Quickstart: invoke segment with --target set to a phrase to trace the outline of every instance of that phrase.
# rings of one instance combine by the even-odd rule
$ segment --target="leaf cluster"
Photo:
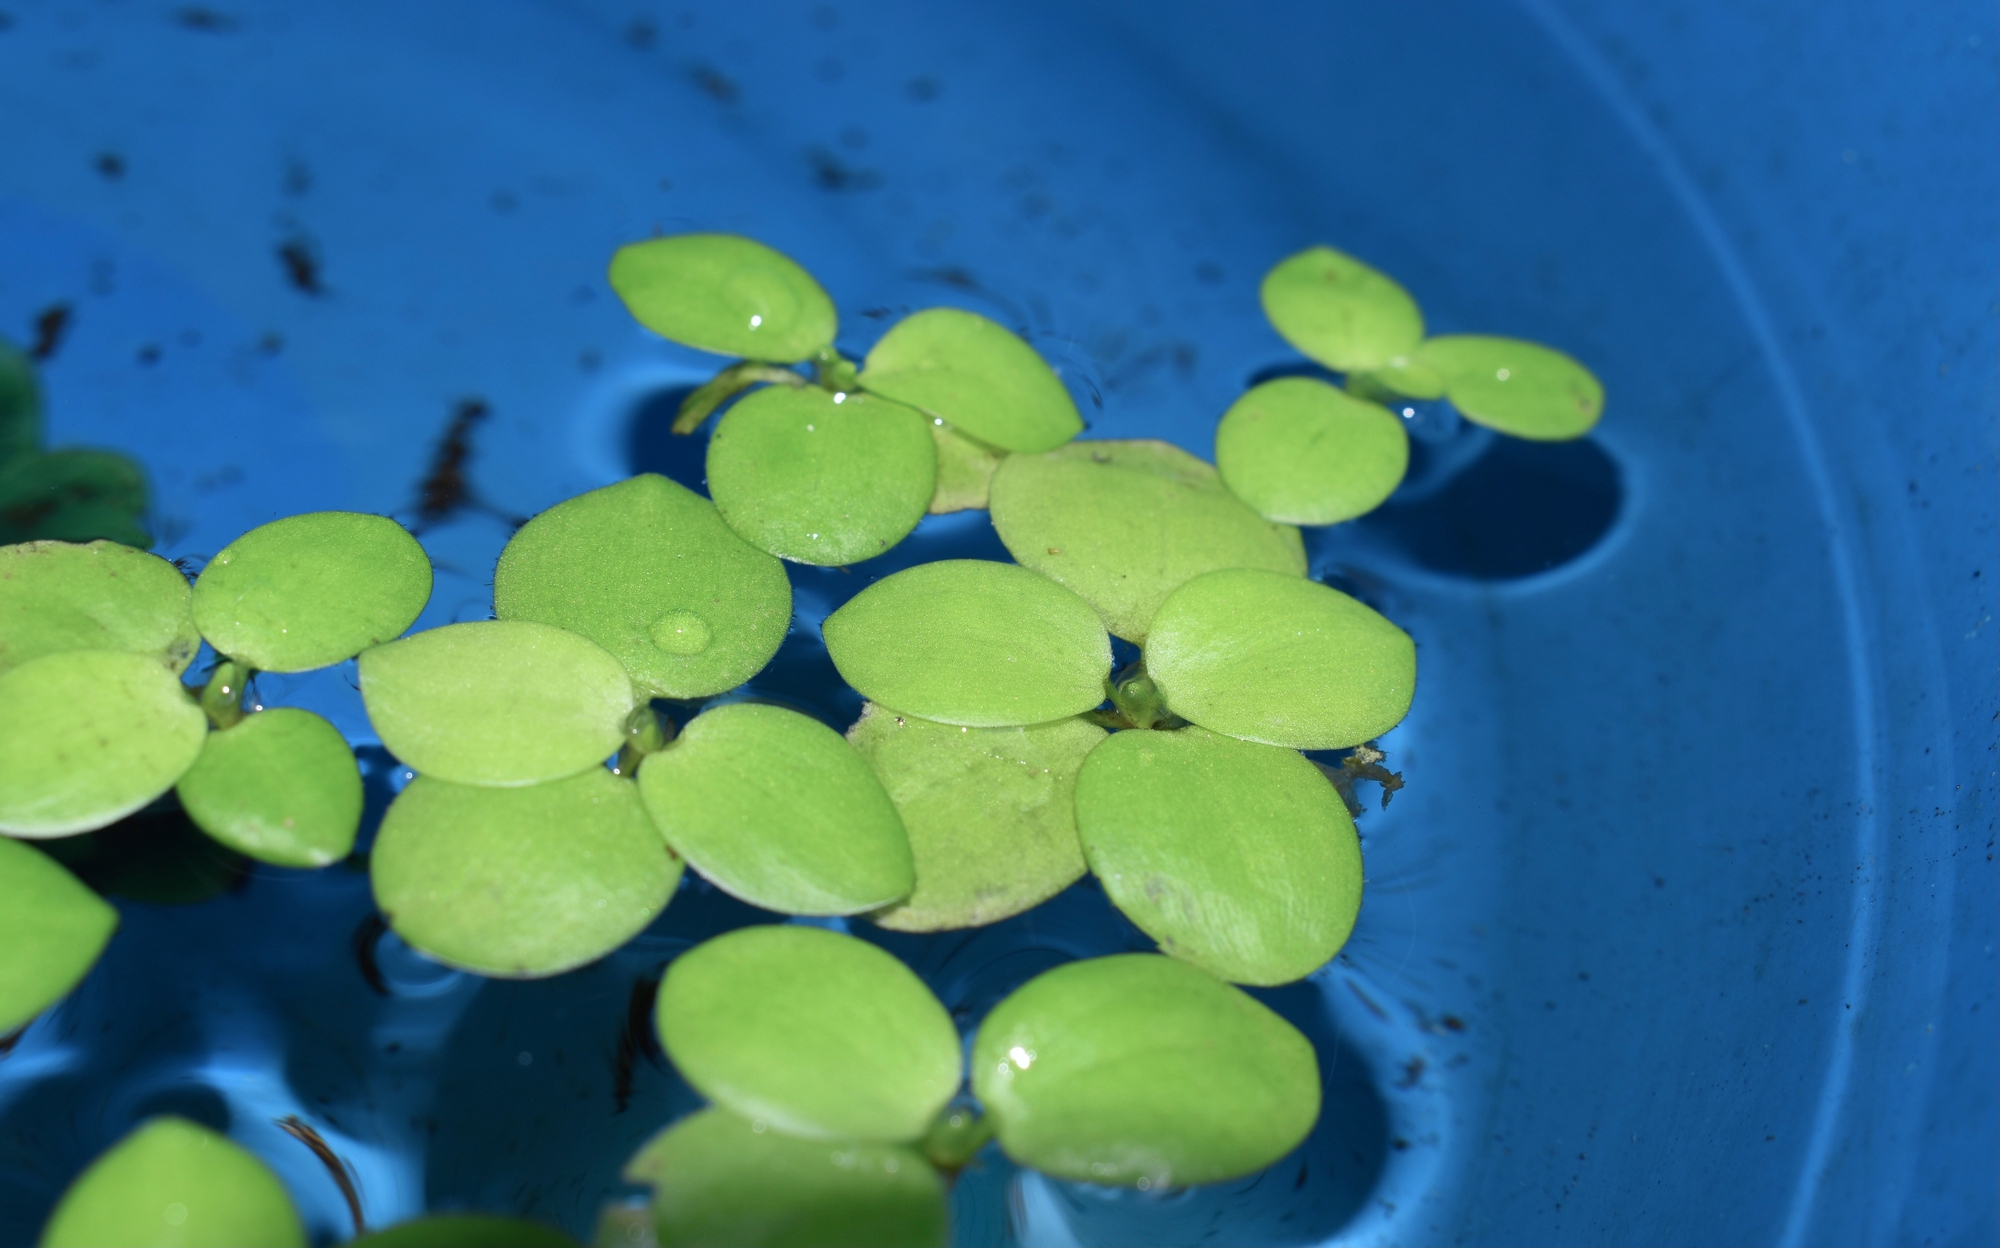
[[[909,968],[870,943],[810,926],[756,926],[707,941],[671,964],[654,1020],[666,1053],[713,1106],[666,1129],[631,1161],[660,1243],[943,1242],[947,1181],[990,1138],[1018,1162],[1065,1178],[1146,1188],[1226,1180],[1269,1165],[1303,1139],[1319,1113],[1317,1060],[1304,1036],[1236,987],[1297,981],[1331,960],[1352,932],[1362,901],[1362,853],[1344,794],[1301,751],[1364,747],[1401,721],[1416,691],[1415,642],[1369,606],[1309,578],[1299,528],[1362,515],[1394,491],[1409,458],[1401,422],[1376,399],[1442,393],[1471,418],[1528,437],[1578,436],[1602,407],[1594,379],[1566,356],[1504,338],[1430,337],[1406,292],[1358,260],[1318,247],[1274,267],[1262,292],[1273,326],[1347,384],[1290,378],[1253,388],[1220,419],[1214,466],[1160,441],[1088,441],[1061,381],[1024,341],[970,312],[930,308],[892,327],[858,365],[836,353],[834,304],[800,266],[748,238],[690,234],[621,248],[610,277],[640,323],[690,346],[741,356],[687,400],[685,432],[730,401],[708,443],[710,500],[649,473],[556,504],[517,531],[494,570],[494,618],[404,635],[430,595],[431,565],[409,533],[381,516],[317,512],[258,527],[218,554],[191,586],[164,560],[110,543],[33,542],[0,549],[0,832],[54,838],[108,825],[174,788],[193,822],[235,851],[285,866],[319,866],[348,854],[361,816],[359,773],[339,732],[311,713],[245,702],[255,671],[303,671],[357,657],[362,700],[383,744],[417,774],[388,808],[368,862],[375,898],[389,926],[423,954],[482,976],[552,976],[613,951],[663,912],[688,867],[728,894],[773,911],[927,932],[987,924],[1031,908],[1088,873],[1162,952],[1083,960],[1032,979],[988,1015],[965,1063],[951,1016]],[[947,559],[883,576],[824,620],[827,654],[867,706],[845,735],[789,708],[725,698],[770,662],[792,621],[785,560],[836,566],[881,554],[931,512],[985,506],[1015,563]],[[0,884],[32,901],[0,920],[35,956],[0,984],[0,1029],[30,1017],[73,986],[110,937],[116,914],[45,856],[0,839]],[[114,1150],[179,1148],[184,1126],[151,1125]],[[219,658],[198,692],[178,679],[205,638]],[[661,699],[708,702],[685,726],[660,714]],[[1112,672],[1112,637],[1142,646],[1140,662]]]

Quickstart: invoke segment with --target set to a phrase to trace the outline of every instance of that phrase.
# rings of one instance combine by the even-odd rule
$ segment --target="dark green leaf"
[[[42,435],[41,397],[33,361],[11,343],[0,339],[0,465],[17,456],[34,452],[40,447]]]
[[[141,521],[149,506],[144,472],[129,458],[112,452],[74,448],[45,452],[25,452],[0,463],[0,543],[46,540],[85,542],[103,539],[143,548],[153,544]]]
[[[348,1248],[577,1248],[577,1242],[563,1232],[539,1222],[525,1219],[478,1214],[450,1213],[424,1216],[348,1240]]]

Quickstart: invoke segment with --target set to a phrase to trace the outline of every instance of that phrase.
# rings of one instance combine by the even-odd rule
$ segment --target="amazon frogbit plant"
[[[798,264],[744,237],[690,234],[626,246],[611,263],[612,283],[643,325],[687,345],[742,357],[688,397],[675,429],[687,434],[721,410],[706,452],[712,502],[658,475],[641,475],[559,503],[519,528],[494,571],[494,618],[404,635],[429,598],[431,565],[407,531],[382,516],[316,512],[247,532],[188,583],[165,560],[113,543],[33,542],[0,549],[0,832],[0,938],[31,953],[0,973],[0,1031],[20,1024],[69,991],[112,936],[114,912],[26,840],[103,828],[174,788],[189,817],[215,840],[262,861],[310,868],[348,855],[362,814],[353,752],[329,723],[300,709],[247,710],[244,681],[358,658],[361,695],[383,745],[417,774],[385,814],[367,866],[384,920],[438,962],[487,976],[546,977],[603,957],[659,916],[687,868],[748,903],[797,916],[864,916],[882,927],[922,933],[988,924],[1035,906],[1088,873],[1161,951],[1075,961],[1030,980],[980,1022],[967,1073],[952,1018],[911,969],[870,942],[809,926],[755,926],[712,939],[673,961],[654,1018],[666,1054],[712,1106],[665,1129],[628,1167],[655,1195],[644,1215],[613,1210],[607,1232],[664,1243],[945,1242],[947,1181],[991,1139],[1017,1162],[1066,1179],[1150,1188],[1223,1181],[1270,1165],[1304,1139],[1318,1116],[1321,1077],[1308,1040],[1236,986],[1288,984],[1326,964],[1351,934],[1363,898],[1361,846],[1342,794],[1303,752],[1364,746],[1402,719],[1416,690],[1414,642],[1370,607],[1308,577],[1300,529],[1358,517],[1389,497],[1409,461],[1404,424],[1381,400],[1445,397],[1469,419],[1524,438],[1580,437],[1602,409],[1597,381],[1567,356],[1514,339],[1425,335],[1416,305],[1395,282],[1347,255],[1315,247],[1275,266],[1261,292],[1273,326],[1345,385],[1292,376],[1253,387],[1221,417],[1214,466],[1163,441],[1088,441],[1063,383],[1029,346],[1000,325],[955,308],[921,311],[891,328],[858,365],[836,353],[833,302]],[[867,704],[846,734],[777,705],[722,700],[676,727],[652,700],[704,700],[740,687],[772,659],[792,620],[786,561],[842,566],[887,551],[929,513],[984,506],[1015,563],[946,559],[875,581],[823,622],[830,659]],[[126,1208],[173,1198],[111,1174],[174,1175],[187,1205],[261,1243],[302,1243],[297,1219],[253,1157],[190,1146],[191,1124],[152,1123],[105,1154],[56,1212],[47,1243],[113,1237]],[[198,692],[179,680],[203,638],[221,657]],[[1111,637],[1141,646],[1141,661],[1113,673]]]

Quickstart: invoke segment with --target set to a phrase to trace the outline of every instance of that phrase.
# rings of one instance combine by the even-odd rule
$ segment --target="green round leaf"
[[[141,521],[148,509],[148,488],[143,470],[128,457],[112,452],[81,448],[69,448],[46,452],[28,451],[0,462],[0,543],[8,544],[32,540],[87,542],[102,539],[142,548],[153,543]]]
[[[915,864],[915,887],[907,899],[870,916],[879,926],[904,931],[933,931],[986,925],[1033,907],[1079,879],[1085,870],[1072,801],[1079,766],[1106,735],[1103,729],[1077,718],[1023,727],[957,728],[868,705],[847,736],[875,770],[901,816]]]
[[[557,1229],[528,1219],[476,1214],[435,1214],[411,1220],[349,1240],[346,1248],[578,1248],[576,1241]]]
[[[416,619],[432,592],[432,569],[426,553],[408,532],[387,517],[349,512],[319,512],[286,517],[251,530],[220,552],[201,573],[193,590],[193,619],[218,652],[262,670],[293,673],[338,663],[375,644],[400,636]]]
[[[443,963],[493,977],[530,978],[549,976],[585,964],[622,945],[663,911],[683,871],[647,817],[634,785],[600,768],[559,780],[521,788],[480,788],[419,776],[391,803],[369,857],[374,897],[390,926],[409,944]]]
[[[936,1171],[914,1150],[895,1145],[791,1137],[719,1109],[707,1109],[686,1117],[648,1143],[629,1163],[624,1177],[655,1188],[654,1219],[659,1248],[705,1248],[722,1243],[743,1248],[941,1248],[950,1241],[945,1187]]]
[[[1212,466],[1168,443],[1145,440],[1078,442],[1042,456],[1010,455],[994,476],[990,506],[995,529],[1017,561],[1071,589],[1095,607],[1111,632],[1130,641],[1143,641],[1154,613],[1169,594],[1194,576],[1221,568],[1252,567],[1303,576],[1307,566],[1298,530],[1261,519],[1225,487]]]
[[[1351,397],[1338,388],[1310,378],[1282,378],[1253,387],[1227,410],[1216,431],[1216,464],[1222,480],[1235,495],[1266,519],[1294,524],[1328,525],[1363,515],[1382,503],[1403,479],[1409,458],[1408,437],[1399,418],[1382,406]]]
[[[932,308],[911,315],[890,329],[866,356],[860,382],[863,388],[947,421],[971,437],[1006,451],[1035,452],[1050,450],[1076,436],[1084,427],[1073,400],[1054,371],[1027,343],[998,324],[970,312],[948,308]]]
[[[116,911],[46,854],[11,839],[0,837],[0,927],[0,948],[8,951],[0,961],[0,1036],[19,1028],[70,992],[95,963],[119,923]]]
[[[1339,794],[1319,769],[1296,751],[1246,742],[1191,727],[1177,731],[1122,731],[1090,754],[1076,783],[1076,820],[1085,855],[1112,902],[1170,954],[1226,980],[1268,987],[1301,979],[1329,961],[1350,936],[1362,899],[1362,859],[1354,825]]]
[[[621,247],[610,262],[609,281],[635,319],[647,328],[675,342],[726,355],[784,363],[800,361],[831,345],[838,327],[831,299],[805,269],[776,250],[747,238],[724,234],[692,234],[653,239]]]
[[[713,708],[694,719],[678,739],[641,763],[638,785],[652,818],[671,847],[722,890],[758,906],[790,914],[841,915],[868,911],[908,895],[913,883],[911,850],[897,812],[865,760],[837,733],[805,715],[776,706],[740,703]]]
[[[42,1233],[41,1248],[102,1248],[106,1245],[135,1245],[144,1248],[305,1248],[306,1233],[282,1183],[261,1160],[224,1136],[182,1118],[167,1116],[148,1120],[97,1159],[68,1187]]]
[[[558,626],[586,636],[618,658],[648,696],[698,699],[736,687],[762,669],[778,649],[790,624],[792,590],[780,561],[737,536],[708,501],[658,474],[643,474],[560,503],[532,519],[507,543],[494,574],[495,615]]]
[[[200,639],[190,616],[190,591],[183,575],[164,559],[114,542],[98,541],[80,545],[53,540],[0,547],[0,672],[46,654],[70,650],[111,650],[152,655],[172,674],[183,671],[198,651]]]
[[[1324,246],[1315,246],[1281,261],[1264,276],[1260,291],[1264,311],[1279,335],[1306,356],[1340,373],[1375,369],[1415,349],[1424,336],[1423,318],[1413,298],[1394,280],[1353,257]]]
[[[353,845],[363,810],[363,785],[353,751],[334,725],[310,711],[279,707],[252,714],[228,729],[209,734],[198,758],[178,782],[177,793],[186,814],[215,840],[258,860],[286,867],[317,868],[346,857]]]
[[[940,419],[933,417],[929,421],[937,458],[937,485],[928,507],[929,514],[946,514],[959,511],[985,509],[988,505],[992,477],[1007,453],[967,437]]]
[[[529,785],[581,772],[605,761],[623,743],[623,722],[636,703],[631,681],[618,661],[586,637],[549,625],[520,620],[457,623],[369,649],[360,656],[360,687],[369,717],[387,750],[416,771],[461,784],[501,786]]]
[[[1077,715],[1103,702],[1110,660],[1110,641],[1092,606],[1062,586],[1018,566],[978,560],[946,560],[905,569],[867,587],[825,620],[822,631],[831,659],[844,679],[867,698],[904,713],[958,725],[1000,727],[1045,722]]]
[[[828,566],[844,565],[879,555],[902,540],[925,514],[936,483],[937,453],[924,418],[907,406],[859,394],[837,394],[818,387],[769,386],[738,402],[718,421],[707,450],[706,478],[717,509],[732,528],[757,547],[791,561]]]
[[[1445,335],[1426,340],[1416,353],[1418,359],[1439,371],[1445,378],[1447,398],[1467,419],[1516,437],[1547,441],[1569,440],[1583,436],[1599,421],[1605,397],[1601,383],[1586,367],[1565,354],[1528,341],[1480,335]]]
[[[663,1047],[689,1085],[721,1106],[790,1135],[897,1143],[919,1139],[961,1085],[963,1060],[958,1032],[941,1003],[910,969],[887,952],[851,936],[807,926],[765,925],[742,928],[705,942],[673,961],[658,991],[656,1018]]]
[[[1198,725],[1239,738],[1301,749],[1338,749],[1371,740],[1392,728],[1408,712],[1417,672],[1414,642],[1400,628],[1349,596],[1313,581],[1254,570],[1216,571],[1188,582],[1162,605],[1145,646],[1145,666],[1171,711]]]
[[[1057,1177],[1105,1184],[1192,1185],[1237,1178],[1277,1161],[1305,1138],[1319,1115],[1320,1079],[1313,1047],[1295,1028],[1249,996],[1184,963],[1158,955],[1130,954],[1076,962],[1045,972],[1002,1001],[981,1025],[972,1054],[973,1088],[994,1120],[1002,1148],[1016,1161]]]
[[[29,837],[54,837],[103,827],[144,806],[172,787],[200,753],[207,728],[206,718],[175,677],[152,656],[108,651],[67,651],[37,658],[0,674],[0,832]]]

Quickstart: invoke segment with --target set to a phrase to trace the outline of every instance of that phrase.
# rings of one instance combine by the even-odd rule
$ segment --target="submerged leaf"
[[[725,234],[689,234],[653,239],[620,247],[610,263],[609,281],[635,319],[649,329],[673,341],[716,353],[782,363],[798,362],[831,345],[838,325],[832,301],[806,270],[780,252],[748,238]]]
[[[384,516],[347,512],[319,512],[292,516],[257,527],[230,544],[205,567],[193,589],[193,619],[218,652],[263,671],[294,672],[327,666],[352,657],[371,646],[401,636],[422,610],[432,591],[432,566],[421,546],[402,526]]]
[[[42,444],[42,416],[40,390],[32,358],[12,344],[0,338],[0,464],[16,456],[34,452]]]
[[[826,619],[822,631],[831,659],[844,679],[868,699],[903,712],[951,724],[997,727],[1046,722],[1083,713],[1101,703],[1110,662],[1110,641],[1091,605],[1061,586],[1022,567],[980,560],[946,560],[905,569],[869,586]]]
[[[720,420],[709,442],[706,463],[708,483],[715,505],[729,525],[754,545],[788,560],[836,567],[876,556],[901,541],[923,517],[936,486],[937,454],[924,418],[907,406],[866,395],[832,393],[818,386],[792,388],[772,386],[741,400]]]
[[[1227,410],[1216,431],[1216,464],[1222,479],[1234,494],[1267,520],[1306,525],[1329,525],[1365,514],[1387,499],[1404,477],[1409,457],[1408,437],[1399,418],[1382,406],[1353,397],[1334,386],[1308,378],[1282,378],[1253,387]]]
[[[1315,246],[1279,262],[1264,277],[1259,293],[1266,315],[1279,334],[1305,355],[1335,371],[1343,373],[1376,369],[1413,351],[1424,336],[1423,318],[1412,297],[1393,279],[1353,257],[1324,246]]]
[[[1275,1162],[1305,1138],[1319,1115],[1320,1077],[1313,1047],[1292,1025],[1247,995],[1182,962],[1152,954],[1128,954],[1070,963],[1036,977],[1000,1003],[982,1023],[972,1052],[973,1088],[995,1122],[1001,1147],[1017,1162],[1057,1177],[1106,1184],[1163,1186],[1218,1182],[1248,1174]]]
[[[1074,443],[1045,455],[1011,455],[995,474],[990,507],[995,528],[1017,561],[1076,592],[1095,607],[1112,633],[1133,642],[1143,641],[1152,616],[1168,595],[1192,577],[1221,568],[1251,567],[1303,576],[1307,566],[1298,530],[1260,518],[1224,486],[1213,467],[1169,443],[1145,440]]]
[[[1007,452],[986,445],[961,433],[939,418],[929,418],[937,459],[937,485],[928,507],[929,514],[946,514],[959,511],[985,509],[988,503],[992,478]]]
[[[940,1176],[912,1149],[896,1145],[807,1139],[787,1135],[713,1107],[688,1116],[647,1143],[625,1169],[626,1180],[653,1186],[655,1228],[660,1248],[702,1248],[723,1243],[740,1248],[941,1248],[950,1241],[946,1195]]]
[[[1549,442],[1583,437],[1598,421],[1605,401],[1602,385],[1590,371],[1570,356],[1535,343],[1507,338],[1476,335],[1446,335],[1425,340],[1416,356],[1444,376],[1446,396],[1467,419],[1516,437]]]
[[[189,818],[220,843],[261,861],[287,867],[315,868],[340,860],[351,851],[363,812],[363,784],[353,751],[337,728],[323,718],[303,709],[278,707],[251,714],[232,727],[209,734],[198,758],[178,782],[177,794]]]
[[[1145,648],[1146,669],[1172,712],[1202,727],[1247,740],[1302,749],[1338,749],[1374,739],[1399,722],[1410,707],[1416,680],[1415,644],[1405,632],[1363,604],[1316,581],[1241,568],[1210,573],[1189,582],[1170,597],[1157,614]]]
[[[636,701],[629,676],[616,659],[585,637],[551,626],[518,619],[454,624],[369,649],[359,658],[360,688],[369,717],[387,750],[416,771],[461,784],[503,786],[528,785],[579,773],[608,759],[624,741],[623,723]]]
[[[847,736],[874,768],[901,815],[915,862],[916,884],[908,898],[869,917],[879,926],[904,931],[932,931],[985,925],[1031,908],[1079,879],[1085,872],[1073,804],[1078,768],[1106,734],[1101,728],[1076,718],[1023,727],[968,729],[897,714],[870,703]]]
[[[578,1248],[577,1241],[561,1231],[540,1222],[519,1218],[479,1214],[447,1213],[422,1216],[347,1241],[347,1248]]]
[[[206,718],[180,683],[151,656],[109,651],[67,651],[43,656],[0,673],[0,832],[29,837],[62,836],[105,826],[142,807],[170,789],[199,755],[207,729]]]
[[[447,964],[488,976],[533,978],[553,975],[602,957],[644,928],[666,905],[684,869],[663,844],[631,783],[597,767],[580,775],[522,788],[480,788],[419,776],[391,803],[369,857],[374,896],[389,924],[410,945]]]
[[[1010,452],[1041,452],[1060,446],[1082,430],[1082,421],[1067,390],[1048,364],[1023,340],[996,323],[972,313],[952,308],[931,308],[909,316],[890,329],[867,355],[860,381],[863,388],[940,418],[980,441]]]
[[[149,507],[145,473],[128,457],[112,452],[78,447],[49,451],[26,451],[0,462],[0,544],[44,539],[77,542],[108,540],[143,549],[153,543],[141,520]]]
[[[775,654],[789,626],[792,600],[789,582],[780,561],[745,541],[726,524],[711,503],[661,475],[643,474],[560,503],[530,520],[506,546],[494,574],[495,615],[558,626],[590,638],[620,660],[646,695],[696,699],[731,689],[755,675]]]
[[[662,1044],[678,1070],[699,1093],[737,1113],[792,1135],[897,1143],[919,1139],[962,1083],[962,1054],[957,1030],[940,1002],[908,966],[876,946],[850,936],[808,926],[764,925],[741,928],[703,943],[672,962],[658,992],[656,1018]]]
[[[18,841],[0,836],[0,926],[0,948],[7,952],[0,960],[0,1036],[19,1028],[70,992],[96,962],[119,923],[116,911],[49,856]]]
[[[250,1244],[271,1248],[304,1248],[306,1233],[282,1183],[262,1161],[224,1136],[177,1116],[151,1118],[95,1160],[65,1191],[42,1234],[41,1248],[100,1248],[113,1244],[160,1248],[226,1248]]]
[[[671,847],[722,890],[760,907],[793,914],[842,915],[870,910],[908,895],[913,881],[911,851],[897,812],[862,756],[830,728],[802,714],[775,706],[739,703],[713,708],[694,719],[677,740],[642,762],[638,784],[652,818]]]
[[[1172,955],[1232,982],[1269,986],[1299,980],[1332,959],[1352,931],[1362,897],[1362,860],[1355,828],[1337,791],[1315,766],[1296,751],[1246,742],[1193,727],[1171,732],[1121,731],[1090,754],[1076,783],[1076,820],[1086,857],[1113,904]]]
[[[200,639],[190,616],[190,592],[184,576],[168,561],[119,543],[98,541],[87,544],[41,541],[0,548],[0,671],[49,653],[85,649],[112,650],[151,655],[172,674],[183,671],[198,651]]]

